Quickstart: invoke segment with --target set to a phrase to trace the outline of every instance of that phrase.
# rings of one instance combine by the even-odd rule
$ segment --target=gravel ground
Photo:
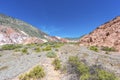
[[[62,64],[67,64],[67,60],[68,60],[69,56],[78,56],[80,60],[87,64],[89,66],[93,67],[94,65],[101,66],[101,68],[116,74],[116,76],[120,77],[120,53],[114,52],[110,52],[110,54],[104,54],[106,53],[102,51],[98,52],[95,52],[88,49],[87,47],[83,46],[82,46],[67,45],[63,46],[60,50],[61,52],[59,54],[61,61],[62,59]],[[75,73],[72,73],[72,76],[71,73],[69,73],[70,70],[67,71],[69,72],[65,74],[62,80],[73,80],[72,78],[77,75],[73,74]],[[74,79],[79,80],[77,77]],[[70,68],[68,68],[69,66],[67,65],[68,70]],[[65,78],[67,77],[68,79]],[[73,72],[75,71],[71,71]]]
[[[46,57],[46,52],[37,53],[33,52],[30,49],[29,53],[31,54],[27,55],[21,55],[21,53],[16,53],[13,51],[0,51],[0,55],[1,53],[2,55],[0,58],[0,80],[11,80],[18,76],[18,75],[27,71],[34,66],[38,64],[44,66],[47,76],[42,80],[49,80],[51,78],[53,80],[58,80],[58,77],[57,79],[58,75],[60,79],[59,80],[78,80],[79,76],[77,76],[77,74],[72,73],[69,71],[70,69],[67,69],[67,72],[63,74],[58,71],[54,71],[53,66],[52,67],[51,63],[53,59],[50,59]],[[65,46],[61,47],[57,53],[59,58],[60,58],[62,65],[66,65],[67,67],[68,68],[67,59],[68,61],[69,56],[75,56],[77,55],[80,59],[85,61],[87,64],[87,65],[91,66],[96,64],[98,65],[102,65],[106,70],[110,70],[110,71],[115,73],[116,75],[120,76],[120,53],[112,53],[108,55],[109,54],[104,54],[104,52],[95,52],[87,49],[87,47],[83,46],[67,45],[63,45]],[[54,78],[51,77],[54,76]],[[1,69],[2,68],[4,69]]]
[[[37,54],[39,53],[33,53],[28,55],[24,55],[16,54],[20,56],[13,55],[12,51],[5,51],[3,56],[1,57],[0,58],[0,67],[8,66],[6,69],[0,70],[0,80],[10,80],[15,77],[19,75],[19,74],[24,72],[31,68],[33,66],[39,63],[39,62],[43,62],[45,57],[46,57],[45,53],[44,52],[42,53]],[[12,53],[9,53],[10,52]]]

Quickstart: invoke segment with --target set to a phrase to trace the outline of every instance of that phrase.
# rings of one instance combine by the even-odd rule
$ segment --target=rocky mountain
[[[25,43],[25,44],[32,43],[41,43],[51,41],[59,42],[57,41],[66,42],[68,41],[65,39],[60,38],[56,37],[52,37],[42,31],[27,23],[18,19],[8,16],[4,15],[5,14],[0,14],[0,42],[1,46],[3,44],[11,44],[20,43],[18,44]]]
[[[5,14],[0,14],[0,25],[3,25],[5,27],[10,27],[14,29],[18,29],[24,32],[30,36],[33,37],[37,37],[44,38],[44,35],[48,35],[47,34],[39,30],[33,26],[25,22],[15,18],[9,16],[3,15]]]
[[[117,17],[110,21],[100,26],[92,32],[90,34],[86,35],[80,39],[80,44],[87,45],[103,46],[113,47],[120,51],[120,16]]]

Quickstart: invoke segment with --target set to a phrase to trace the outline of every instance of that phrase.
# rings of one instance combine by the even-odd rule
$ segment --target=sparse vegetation
[[[58,70],[61,68],[61,62],[57,57],[52,63],[55,68],[53,69]]]
[[[61,72],[64,73],[68,72],[67,71],[67,66],[65,65],[64,64],[61,68]]]
[[[22,50],[22,54],[29,54],[27,48],[23,48]]]
[[[111,51],[115,52],[117,50],[113,47],[102,47],[101,50],[111,52]]]
[[[114,74],[108,72],[104,70],[97,70],[98,80],[117,80],[117,79]]]
[[[23,74],[19,76],[19,80],[30,80],[30,78],[28,74],[26,73],[27,74]]]
[[[2,54],[0,54],[0,57],[2,57]]]
[[[22,50],[18,49],[15,49],[14,52],[20,52]]]
[[[46,57],[53,58],[57,57],[56,53],[51,51],[52,52],[49,52],[45,55],[48,56]]]
[[[21,46],[23,45],[13,44],[5,44],[7,45],[3,45],[2,48],[4,50],[13,50],[19,48],[23,47]]]
[[[91,75],[88,73],[84,74],[83,73],[80,77],[80,80],[91,80],[89,79]]]
[[[80,77],[80,80],[118,80],[116,76],[113,74],[104,70],[100,69],[96,69],[94,73],[90,73],[90,68],[82,62],[80,61],[79,61],[78,57],[74,56],[70,56],[69,59],[69,63],[76,68],[75,72],[76,70]]]
[[[98,52],[98,48],[95,46],[90,46],[90,48],[89,49],[94,51],[97,52]]]
[[[79,61],[78,57],[74,56],[70,56],[69,59],[69,63],[76,67],[77,70],[80,74],[84,74],[89,72],[89,69],[83,62]]]
[[[42,50],[38,47],[34,49],[37,53],[41,51]]]
[[[70,56],[69,59],[69,63],[73,65],[78,65],[79,63],[78,57],[76,56]]]
[[[51,46],[47,45],[49,46],[46,46],[44,49],[43,47],[43,51],[48,51],[52,50]]]
[[[20,80],[32,80],[30,79],[34,80],[43,78],[45,75],[44,69],[40,66],[39,65],[35,67],[29,72],[21,75],[19,77]]]
[[[105,54],[109,54],[108,50],[107,52],[106,50]]]
[[[64,45],[63,43],[53,43],[51,46],[54,48],[58,48]]]

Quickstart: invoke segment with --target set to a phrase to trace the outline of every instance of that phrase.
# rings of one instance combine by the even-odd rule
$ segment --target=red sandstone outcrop
[[[89,34],[84,36],[84,37],[80,39],[80,44],[86,45],[90,45],[103,46],[114,47],[120,51],[120,16],[119,16],[114,19],[102,25]]]

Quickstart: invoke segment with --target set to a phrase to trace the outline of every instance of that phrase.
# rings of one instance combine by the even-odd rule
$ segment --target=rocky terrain
[[[117,17],[110,21],[102,25],[89,34],[84,36],[84,37],[80,39],[80,44],[88,45],[103,46],[114,47],[118,50],[120,51],[120,16]]]
[[[34,48],[35,46],[35,45],[31,47],[29,46],[28,50],[27,48],[29,54],[22,54],[24,53],[20,51],[10,50],[11,51],[6,50],[0,51],[1,56],[0,59],[0,79],[3,80],[19,80],[19,75],[20,75],[28,71],[33,67],[36,65],[40,65],[44,68],[46,75],[42,80],[79,80],[79,76],[77,72],[76,74],[74,67],[73,69],[68,62],[69,57],[72,56],[78,56],[81,61],[82,61],[89,66],[93,68],[96,66],[98,66],[103,69],[115,74],[116,76],[120,77],[120,55],[116,52],[110,52],[110,54],[106,54],[104,53],[106,52],[102,51],[97,52],[89,50],[89,48],[84,46],[79,46],[75,44],[64,44],[64,46],[62,46],[56,50],[56,48],[52,48],[52,51],[56,53],[57,54],[57,58],[60,59],[62,66],[63,67],[59,70],[55,70],[53,65],[52,64],[52,63],[55,58],[50,58],[45,55],[50,51],[48,51],[36,52]],[[41,48],[41,46],[36,45],[36,46]]]

